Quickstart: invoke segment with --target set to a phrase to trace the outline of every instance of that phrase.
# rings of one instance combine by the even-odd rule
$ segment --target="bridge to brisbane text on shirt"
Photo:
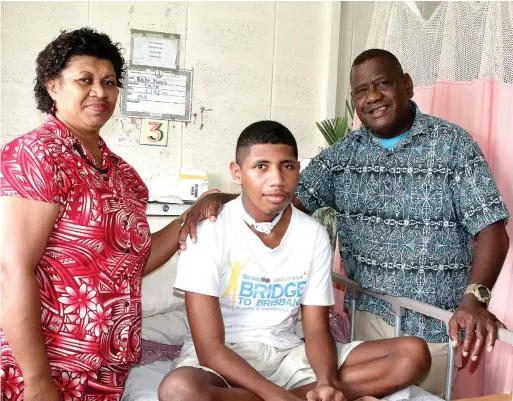
[[[235,309],[253,310],[257,310],[261,311],[266,310],[289,311],[299,305],[307,282],[305,275],[295,276],[266,278],[268,277],[259,277],[243,274],[241,279],[237,296],[232,305]]]

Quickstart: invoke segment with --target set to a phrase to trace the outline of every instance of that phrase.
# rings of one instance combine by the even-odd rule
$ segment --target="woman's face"
[[[58,118],[75,130],[82,133],[93,132],[98,132],[113,114],[115,108],[118,95],[116,76],[113,65],[109,60],[101,59],[91,56],[72,56],[58,78],[48,81],[46,85],[48,92],[55,103],[55,113]]]

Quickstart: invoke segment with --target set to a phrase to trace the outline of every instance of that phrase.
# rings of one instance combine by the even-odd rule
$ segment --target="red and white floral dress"
[[[101,138],[99,144],[103,154],[103,164],[101,169],[96,166],[91,156],[67,128],[56,117],[50,116],[45,124],[5,145],[1,153],[0,195],[5,196],[18,196],[42,202],[59,203],[60,211],[42,258],[35,270],[41,293],[41,325],[54,379],[65,401],[120,400],[124,387],[130,364],[139,360],[141,349],[141,288],[142,272],[151,249],[151,236],[145,213],[148,196],[147,188],[135,170],[122,159],[110,151]],[[16,362],[7,339],[0,327],[1,360],[0,365],[1,401],[23,400],[23,374]]]

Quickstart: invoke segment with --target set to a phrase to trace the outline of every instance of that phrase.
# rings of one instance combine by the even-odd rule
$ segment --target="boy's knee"
[[[210,395],[201,389],[191,378],[186,375],[180,374],[180,372],[172,372],[171,374],[167,375],[161,383],[158,390],[158,397],[159,401],[194,401],[201,400],[210,401]]]
[[[425,376],[428,372],[431,366],[431,355],[427,343],[422,339],[415,337],[403,337],[402,340],[399,353],[401,360],[401,364],[406,374],[410,373],[411,379],[415,381],[420,378]]]

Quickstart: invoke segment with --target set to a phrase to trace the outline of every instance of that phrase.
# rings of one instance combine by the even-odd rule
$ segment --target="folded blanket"
[[[142,350],[141,357],[139,365],[144,365],[149,364],[156,361],[169,361],[173,360],[179,356],[182,345],[172,345],[162,344],[142,339]]]

